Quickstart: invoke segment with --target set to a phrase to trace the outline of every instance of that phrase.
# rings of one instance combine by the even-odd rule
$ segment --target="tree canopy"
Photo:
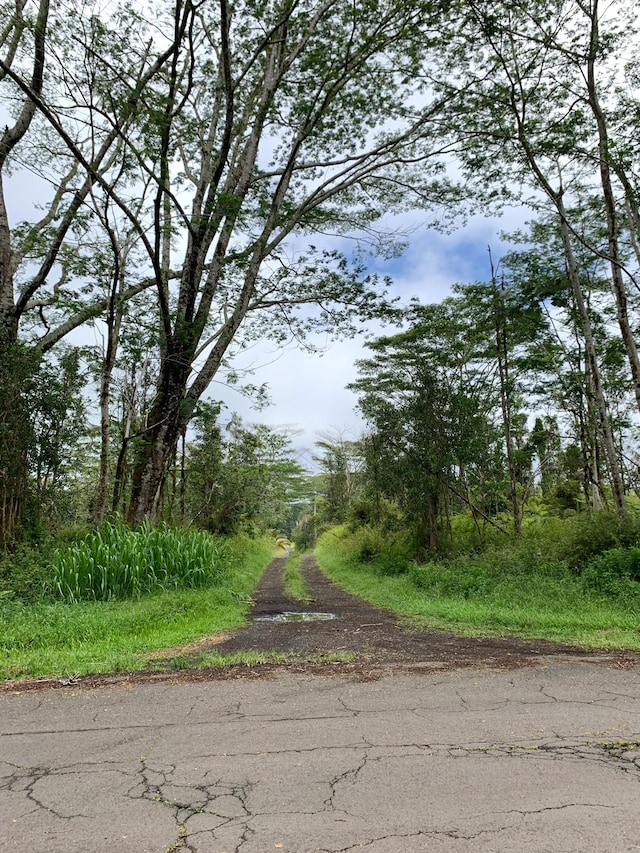
[[[441,306],[405,305],[405,332],[376,342],[355,386],[378,439],[391,434],[408,469],[399,475],[394,497],[433,518],[421,526],[435,544],[436,518],[452,495],[488,516],[490,486],[502,454],[516,533],[537,463],[551,477],[545,448],[577,446],[584,466],[580,486],[589,507],[609,501],[623,516],[635,458],[627,440],[640,405],[640,361],[637,350],[639,245],[637,12],[621,0],[547,0],[500,2],[441,0],[286,0],[97,4],[20,0],[3,6],[5,24],[0,41],[0,85],[7,119],[0,138],[0,396],[0,496],[2,541],[8,543],[42,477],[32,469],[40,422],[79,418],[72,405],[56,413],[52,399],[33,400],[33,390],[55,369],[63,381],[88,369],[96,385],[83,392],[99,420],[90,442],[99,459],[92,515],[99,522],[111,508],[135,523],[164,514],[189,429],[212,382],[233,371],[236,352],[262,337],[312,346],[314,334],[353,335],[364,320],[402,316],[370,262],[372,255],[400,251],[392,215],[418,209],[432,225],[476,209],[492,215],[511,203],[530,207],[532,222],[487,282],[469,283]],[[13,222],[11,189],[25,169],[34,175],[43,194],[33,215]],[[68,354],[69,333],[89,322],[101,330],[104,346]],[[61,424],[47,458],[70,454]],[[552,419],[572,425],[559,440]],[[410,496],[410,477],[419,470],[423,477]]]

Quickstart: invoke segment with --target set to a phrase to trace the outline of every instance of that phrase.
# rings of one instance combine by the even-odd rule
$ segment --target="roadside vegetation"
[[[222,428],[217,407],[202,406],[194,423],[192,438],[174,467],[171,486],[161,497],[161,519],[131,527],[115,512],[112,521],[92,525],[90,512],[98,477],[94,460],[88,453],[80,462],[63,443],[55,444],[49,434],[48,452],[54,451],[59,464],[43,493],[36,477],[29,479],[25,499],[28,512],[20,535],[0,555],[0,679],[46,676],[68,676],[163,667],[212,666],[235,662],[203,650],[198,641],[243,625],[255,586],[281,541],[285,541],[301,509],[293,501],[307,476],[296,461],[289,434],[259,424],[245,425],[235,416]],[[121,493],[118,476],[113,485],[113,504]],[[42,459],[34,472],[47,468]]]
[[[401,1],[219,3],[101,4],[78,29],[76,3],[27,0],[4,7],[0,88],[9,104],[0,150],[0,647],[6,673],[93,671],[145,665],[138,656],[237,624],[267,552],[255,543],[266,531],[309,549],[324,531],[343,525],[318,545],[325,568],[379,601],[469,631],[542,635],[607,646],[637,644],[640,546],[640,349],[639,35],[636,3],[492,2],[409,3]],[[216,401],[220,381],[262,406],[269,386],[239,357],[265,338],[283,352],[291,343],[321,350],[328,339],[349,338],[371,320],[390,333],[371,341],[352,384],[367,431],[356,439],[328,435],[317,444],[319,475],[303,470],[291,430],[246,422]],[[470,276],[436,304],[425,253],[403,250],[429,241],[430,227],[446,233],[471,215],[522,222],[520,229],[500,236],[500,258],[462,231],[446,249],[469,259]],[[295,557],[287,570],[291,594],[302,596]],[[35,175],[42,192],[16,192],[16,186]],[[396,302],[389,273],[396,273],[407,303]],[[423,279],[412,296],[405,281]]]
[[[300,553],[295,550],[290,552],[288,556],[284,574],[284,582],[286,594],[299,601],[305,603],[309,603],[311,599],[311,595],[300,570],[302,559]]]
[[[411,538],[407,531],[390,531],[365,525],[343,524],[325,532],[318,540],[316,552],[321,567],[337,584],[375,604],[418,619],[418,623],[471,635],[515,636],[545,639],[596,648],[640,650],[640,552],[637,520],[620,523],[614,514],[601,514],[563,519],[540,516],[525,519],[519,540],[497,534],[480,550],[473,534],[471,519],[462,517],[453,520],[458,533],[458,548],[418,564],[412,556]]]
[[[4,588],[0,593],[0,678],[77,675],[153,668],[159,652],[190,644],[203,637],[219,634],[243,624],[252,591],[274,553],[273,541],[240,535],[221,540],[202,533],[156,528],[129,532],[116,527],[93,532],[68,547],[51,551],[30,549],[11,561],[11,575],[4,575]],[[138,577],[133,586],[123,584],[124,577]],[[178,574],[179,560],[184,572]]]

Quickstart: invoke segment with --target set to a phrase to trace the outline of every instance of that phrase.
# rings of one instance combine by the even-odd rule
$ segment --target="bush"
[[[429,593],[434,597],[446,597],[450,596],[466,598],[476,598],[485,595],[496,586],[498,579],[497,575],[491,568],[479,561],[470,561],[465,563],[464,570],[457,565],[429,562],[421,565],[413,564],[409,574],[412,581],[417,588]]]
[[[367,525],[357,529],[353,534],[352,539],[351,546],[353,557],[357,562],[370,563],[382,555],[385,550],[386,544],[386,538],[382,532],[378,528]]]
[[[618,548],[611,549],[594,558],[582,572],[581,577],[584,588],[588,591],[594,591],[610,597],[632,599],[640,606],[640,547]]]
[[[0,601],[16,598],[26,603],[33,603],[41,599],[51,575],[50,560],[50,550],[44,546],[28,545],[19,545],[13,554],[5,554],[0,560]]]
[[[68,548],[55,550],[52,559],[50,589],[54,595],[67,601],[94,600],[106,601],[112,599],[137,598],[150,591],[197,587],[222,584],[233,559],[230,547],[226,542],[202,531],[172,529],[164,525],[154,526],[146,523],[136,530],[131,530],[122,523],[112,524],[107,523]]]
[[[410,540],[406,534],[386,532],[377,527],[365,526],[356,530],[349,538],[350,561],[363,564],[369,564],[373,570],[381,574],[391,576],[406,573],[409,568],[412,548]]]
[[[600,512],[576,516],[565,521],[564,535],[558,543],[558,556],[566,561],[567,565],[576,572],[580,572],[593,558],[606,551],[620,547],[627,548],[640,544],[640,518],[634,514],[622,519],[613,513]]]

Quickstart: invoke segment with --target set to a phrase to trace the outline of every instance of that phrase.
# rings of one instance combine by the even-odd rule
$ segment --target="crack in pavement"
[[[409,743],[388,745],[365,744],[277,750],[237,752],[232,757],[278,756],[340,750],[357,754],[357,760],[346,769],[325,781],[329,791],[318,809],[252,808],[248,800],[256,783],[226,780],[218,771],[214,779],[206,779],[216,771],[206,771],[201,782],[181,783],[174,778],[178,768],[171,764],[156,766],[145,755],[141,759],[142,790],[131,789],[131,795],[141,797],[171,810],[176,826],[176,838],[165,852],[170,853],[181,850],[198,853],[201,839],[217,840],[235,838],[233,853],[241,853],[259,835],[255,824],[260,818],[294,816],[299,820],[325,813],[353,818],[358,817],[335,801],[345,790],[357,787],[363,772],[377,764],[381,766],[380,778],[384,778],[384,763],[389,760],[397,760],[416,753],[403,753],[403,749],[427,750],[433,755],[445,753],[451,758],[476,757],[520,759],[539,757],[555,760],[577,759],[615,765],[616,770],[633,773],[640,782],[640,740],[625,741],[587,741],[571,744],[515,744],[467,745]],[[513,816],[523,821],[532,816],[575,809],[592,809],[615,810],[615,805],[585,800],[528,808],[515,808],[486,812],[476,817],[502,819],[499,826],[471,829],[454,828],[440,829],[423,827],[413,832],[369,835],[354,846],[313,848],[331,853],[367,848],[384,841],[418,838],[447,838],[469,841],[488,835],[496,835],[514,828]],[[384,748],[385,753],[373,756],[372,751]]]
[[[207,680],[203,683],[151,684],[125,692],[119,685],[98,688],[92,697],[89,685],[42,693],[35,702],[28,693],[4,695],[10,712],[2,727],[21,729],[0,734],[0,850],[78,853],[263,853],[280,849],[289,853],[417,850],[437,853],[580,850],[619,853],[640,835],[637,783],[640,779],[640,681],[636,671],[576,659],[561,661],[548,657],[523,670],[523,661],[531,661],[529,642],[520,644],[512,662],[505,640],[476,645],[472,641],[425,633],[414,640],[412,666],[423,667],[442,653],[453,666],[479,663],[479,668],[417,675],[405,668],[370,678],[367,668],[325,679],[320,672],[280,672],[270,681]],[[379,626],[360,630],[369,621],[353,610],[346,624],[357,626],[359,650],[365,649],[370,629],[387,643]],[[320,645],[326,624],[308,635],[309,645]],[[346,642],[335,625],[334,645]],[[399,639],[392,654],[406,654]]]

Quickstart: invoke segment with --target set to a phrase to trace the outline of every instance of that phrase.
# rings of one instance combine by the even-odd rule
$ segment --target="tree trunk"
[[[500,396],[510,487],[510,496],[513,516],[514,530],[516,537],[520,537],[522,532],[521,512],[517,488],[518,482],[512,436],[511,411],[511,398],[509,386],[509,369],[507,335],[505,320],[500,318],[501,308],[501,301],[499,295],[492,262],[492,284],[494,296],[494,321],[496,354],[499,374]]]
[[[614,506],[619,516],[626,516],[627,510],[624,495],[624,488],[619,467],[614,438],[601,379],[589,316],[572,248],[568,223],[562,199],[558,194],[556,200],[560,221],[560,228],[569,280],[580,319],[585,345],[585,351],[589,364],[594,398],[598,413],[613,495]]]
[[[122,314],[122,308],[120,304],[116,309],[116,295],[114,286],[114,291],[111,296],[107,321],[107,345],[101,373],[100,392],[101,444],[99,475],[99,481],[94,510],[94,522],[99,525],[103,522],[105,516],[109,481],[110,443],[111,434],[110,425],[110,401],[112,377],[116,359]]]
[[[630,368],[637,406],[640,411],[640,359],[629,319],[627,294],[623,278],[619,244],[618,216],[612,183],[609,161],[610,143],[606,118],[599,100],[595,77],[595,61],[599,48],[598,13],[598,0],[594,0],[591,10],[591,40],[587,74],[587,83],[589,102],[597,125],[599,170],[605,208],[608,242],[608,248],[613,290],[616,303],[616,313]]]
[[[10,252],[10,233],[4,197],[2,176],[0,172],[0,549],[4,550],[10,546],[19,518],[27,481],[27,466],[26,447],[23,441],[27,421],[22,398],[23,364],[22,354],[18,345],[18,323],[14,300]]]
[[[178,443],[191,417],[194,403],[186,398],[186,390],[189,368],[180,363],[181,359],[168,356],[162,368],[156,396],[147,420],[147,428],[140,440],[133,472],[132,486],[128,517],[130,523],[136,525],[147,519],[153,521],[157,519],[162,489],[168,466],[176,452]]]

